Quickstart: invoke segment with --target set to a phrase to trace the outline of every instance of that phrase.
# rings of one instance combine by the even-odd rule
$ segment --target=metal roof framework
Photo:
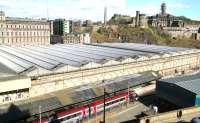
[[[151,45],[142,44],[132,43],[122,43],[124,44],[118,43],[104,43],[102,44],[97,44],[95,45],[102,46],[103,46],[115,48],[119,48],[123,49],[132,50],[138,51],[145,52],[153,53],[162,55],[167,54],[173,55],[173,54],[177,55],[178,54],[183,54],[190,53],[198,51],[197,49],[186,48],[174,47],[165,46]]]
[[[107,44],[96,44],[92,45],[84,44],[76,44],[72,45],[66,44],[59,44],[47,46],[27,46],[13,47],[4,45],[0,45],[0,63],[5,66],[12,70],[18,74],[34,76],[50,73],[60,72],[73,70],[92,68],[114,64],[118,64],[131,62],[162,57],[165,56],[170,56],[182,54],[187,53],[200,52],[200,50],[185,48],[179,48],[163,46],[149,45],[129,43],[114,43],[110,44],[106,43]],[[31,72],[36,75],[30,74]]]

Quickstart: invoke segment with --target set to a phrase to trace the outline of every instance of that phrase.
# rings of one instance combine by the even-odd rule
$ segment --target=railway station
[[[0,91],[0,103],[2,104],[34,97],[64,89],[89,84],[99,84],[106,80],[112,79],[123,76],[146,71],[158,71],[162,76],[178,73],[182,73],[199,68],[200,60],[199,58],[200,50],[185,48],[179,48],[163,46],[137,44],[116,43],[112,44],[95,44],[91,45],[85,44],[78,44],[72,45],[60,44],[49,46],[27,46],[15,47],[0,45],[0,56],[1,78],[8,80],[1,82],[4,86],[2,88],[15,86],[6,91]],[[28,78],[23,81],[26,83],[23,87],[17,81],[19,76],[24,76]],[[16,95],[21,95],[18,99]],[[7,73],[3,72],[7,70]]]
[[[45,96],[37,97],[33,98],[28,101],[24,102],[25,101],[19,101],[16,103],[14,103],[17,108],[22,112],[26,112],[27,110],[29,111],[29,115],[34,116],[35,114],[37,119],[38,117],[39,111],[38,109],[40,105],[41,109],[41,112],[43,117],[47,117],[58,112],[62,112],[63,109],[67,109],[76,108],[81,106],[88,105],[96,101],[104,99],[103,98],[104,92],[104,88],[109,95],[109,98],[117,96],[122,92],[126,94],[131,95],[131,92],[138,91],[134,89],[140,86],[145,85],[154,84],[156,80],[158,80],[161,76],[156,72],[152,71],[148,71],[146,72],[145,72],[129,75],[108,80],[103,83],[90,85],[84,85],[68,89],[66,89],[48,94],[45,94]],[[6,104],[2,107],[0,107],[0,114],[5,114],[6,118],[9,117],[10,121],[15,120],[16,117],[10,117],[8,116],[13,116],[13,111],[12,107],[10,110],[10,105]],[[19,117],[26,117],[27,114],[20,113],[23,114]],[[0,117],[0,120],[3,120],[4,117]],[[130,94],[126,93],[130,91]]]
[[[27,111],[28,109],[30,115],[39,114],[38,107],[41,107],[39,111],[43,113],[51,111],[55,114],[54,109],[74,107],[87,104],[99,99],[102,100],[103,90],[105,87],[107,92],[111,94],[114,98],[119,91],[128,90],[129,87],[131,91],[135,87],[146,84],[159,79],[163,76],[167,76],[175,74],[182,74],[199,69],[200,61],[199,57],[200,55],[200,50],[187,48],[182,48],[162,46],[128,43],[105,43],[103,44],[72,44],[74,45],[59,44],[48,46],[21,46],[17,47],[2,45],[0,45],[0,67],[2,68],[0,72],[2,88],[0,91],[0,108],[2,114],[9,111],[12,103],[19,108],[20,111]]]

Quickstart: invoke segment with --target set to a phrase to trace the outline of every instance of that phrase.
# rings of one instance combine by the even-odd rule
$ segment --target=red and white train
[[[40,123],[41,120],[41,123],[51,123],[55,122],[64,123],[75,123],[86,118],[90,115],[90,116],[94,115],[93,116],[103,111],[104,100],[102,99],[93,102],[86,106],[86,105],[70,109],[68,109],[64,111],[56,113],[56,115],[52,118],[42,118],[40,121],[39,119],[32,122],[33,123]],[[126,90],[126,92],[122,92],[118,93],[111,97],[105,100],[106,103],[104,104],[106,105],[105,108],[106,110],[122,104],[124,104],[128,102],[130,97],[134,97],[136,95],[132,92],[129,92],[129,94]]]

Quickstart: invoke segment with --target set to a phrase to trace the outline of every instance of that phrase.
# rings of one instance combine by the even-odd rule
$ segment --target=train
[[[100,99],[90,103],[91,104],[83,105],[81,106],[68,109],[65,110],[60,112],[55,113],[55,115],[48,118],[44,118],[38,119],[32,122],[33,123],[58,123],[56,122],[63,123],[75,123],[80,122],[80,121],[88,118],[89,117],[94,116],[100,113],[104,110],[104,99]],[[133,101],[137,95],[137,94],[132,91],[128,92],[129,91],[122,91],[124,92],[119,92],[110,97],[105,99],[105,109],[107,110],[115,107],[121,105],[126,104],[129,100]]]

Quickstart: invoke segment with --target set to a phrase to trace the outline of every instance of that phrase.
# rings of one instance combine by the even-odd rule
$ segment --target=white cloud
[[[107,6],[108,8],[108,18],[112,16],[115,13],[124,14],[128,15],[135,16],[135,11],[138,10],[145,14],[150,15],[156,14],[160,12],[160,7],[159,3],[157,4],[150,3],[139,6],[127,7],[126,0],[0,0],[0,6],[2,6],[6,9],[3,9],[6,13],[7,16],[22,17],[44,18],[47,18],[47,12],[51,20],[52,19],[58,18],[77,19],[84,19],[99,20],[103,20],[104,7]],[[169,12],[173,9],[178,8],[187,8],[191,7],[189,5],[181,4],[168,4]],[[47,10],[48,7],[48,12]]]
[[[103,16],[103,14],[104,6],[108,6],[110,8],[117,8],[121,10],[126,7],[126,1],[124,0],[114,0],[60,0],[59,2],[56,0],[48,0],[41,2],[40,1],[42,0],[0,0],[0,5],[6,7],[5,11],[8,16],[33,17],[36,18],[48,17],[47,16],[47,12],[49,15],[50,18],[60,18],[58,17],[67,18],[76,18],[85,19],[102,20]],[[48,8],[48,12],[47,11],[47,7]]]

